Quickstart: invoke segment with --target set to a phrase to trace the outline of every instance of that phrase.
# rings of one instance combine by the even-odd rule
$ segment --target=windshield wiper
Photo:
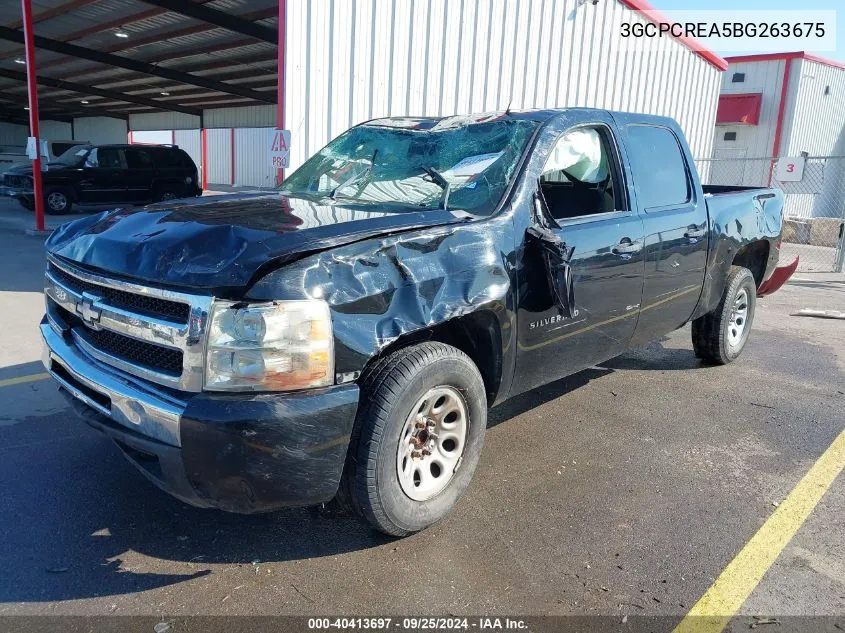
[[[422,169],[432,180],[436,184],[440,186],[443,190],[440,201],[440,208],[445,211],[448,210],[448,202],[451,191],[451,185],[440,172],[431,167],[423,166]]]
[[[369,166],[338,185],[329,193],[329,198],[335,200],[339,191],[351,185],[356,183],[372,172],[376,158],[378,153],[378,149],[375,149],[371,158]]]

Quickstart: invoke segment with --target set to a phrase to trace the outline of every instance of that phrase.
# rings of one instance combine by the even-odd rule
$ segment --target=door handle
[[[695,225],[690,225],[687,229],[683,236],[689,239],[695,239],[703,237],[707,234],[707,229],[703,226],[700,228]]]
[[[612,252],[621,255],[629,255],[639,252],[642,248],[642,242],[636,241],[631,241],[630,238],[623,238],[617,245],[613,247]]]

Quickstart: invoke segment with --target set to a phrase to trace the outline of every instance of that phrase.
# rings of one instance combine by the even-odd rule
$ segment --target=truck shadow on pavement
[[[0,603],[45,602],[130,594],[191,581],[213,573],[215,565],[239,566],[247,578],[273,563],[330,556],[382,546],[393,540],[376,533],[352,516],[324,510],[295,508],[262,515],[246,516],[190,507],[158,490],[131,467],[108,439],[86,426],[67,409],[48,415],[30,415],[12,426],[0,427],[0,477],[6,484],[0,516],[0,569],[16,571],[0,584]],[[516,397],[490,411],[488,426],[493,427],[624,367],[657,368],[656,361],[638,359],[635,352]],[[649,353],[663,359],[664,370],[691,363],[689,350],[665,350],[660,346]]]

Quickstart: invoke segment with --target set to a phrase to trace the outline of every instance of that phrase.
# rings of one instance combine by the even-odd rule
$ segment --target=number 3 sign
[[[786,157],[778,159],[775,171],[775,180],[782,182],[798,182],[802,180],[805,166],[806,159],[802,156],[797,157]]]

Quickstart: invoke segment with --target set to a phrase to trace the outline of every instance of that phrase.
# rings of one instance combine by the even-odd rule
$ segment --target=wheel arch
[[[756,286],[758,289],[764,280],[769,259],[770,245],[767,239],[759,239],[746,244],[739,249],[733,258],[732,265],[743,267],[751,271],[755,281]]]
[[[393,341],[367,362],[362,373],[365,373],[374,366],[377,360],[398,350],[427,341],[435,341],[450,345],[465,353],[477,367],[483,379],[489,407],[495,402],[501,387],[503,371],[503,351],[501,327],[498,319],[492,310],[483,309],[461,316],[452,318],[437,324],[410,332]]]

